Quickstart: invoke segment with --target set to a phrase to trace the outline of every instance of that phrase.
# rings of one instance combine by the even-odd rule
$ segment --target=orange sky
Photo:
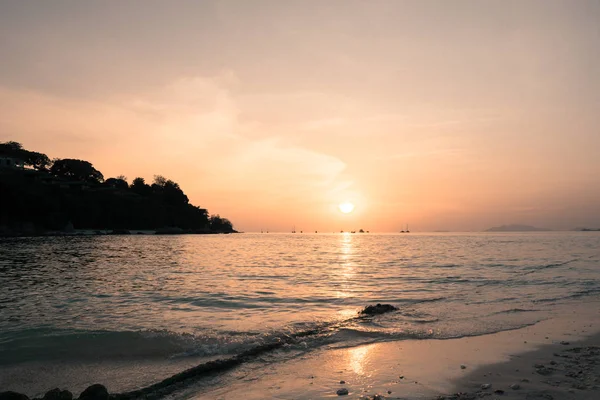
[[[37,1],[0,3],[0,141],[17,140],[29,149],[45,152],[52,157],[86,159],[108,177],[124,174],[130,179],[161,174],[179,183],[193,203],[230,218],[238,230],[289,231],[295,225],[298,230],[338,231],[363,228],[373,231],[397,231],[408,223],[413,230],[480,230],[494,225],[520,223],[563,229],[600,224],[600,1],[499,1],[267,1],[129,1]],[[357,204],[354,213],[342,215],[336,206],[347,199]]]

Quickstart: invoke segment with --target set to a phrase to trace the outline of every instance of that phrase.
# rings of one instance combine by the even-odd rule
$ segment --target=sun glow
[[[351,213],[354,209],[355,207],[353,203],[347,202],[346,202],[339,204],[338,207],[341,212],[346,214]]]

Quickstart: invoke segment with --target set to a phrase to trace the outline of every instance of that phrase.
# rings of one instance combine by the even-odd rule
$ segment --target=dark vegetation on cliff
[[[90,162],[74,159],[59,159],[51,160],[44,154],[25,150],[20,143],[13,142],[0,143],[0,157],[13,159],[13,166],[0,165],[0,229],[12,231],[25,231],[63,230],[72,226],[76,229],[111,230],[137,229],[142,230],[154,230],[168,227],[179,228],[185,232],[206,233],[226,233],[235,232],[230,221],[217,215],[209,215],[207,210],[190,204],[188,198],[176,182],[157,175],[151,184],[147,184],[143,178],[135,178],[130,186],[124,176],[106,179]],[[24,168],[14,165],[14,160],[22,161]]]

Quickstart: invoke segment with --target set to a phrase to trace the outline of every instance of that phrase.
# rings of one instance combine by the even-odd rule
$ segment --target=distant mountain
[[[523,232],[544,231],[550,231],[550,229],[541,228],[525,225],[521,225],[513,224],[511,225],[504,225],[487,229],[486,232]]]

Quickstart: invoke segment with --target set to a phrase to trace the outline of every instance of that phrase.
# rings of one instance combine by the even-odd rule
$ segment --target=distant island
[[[177,183],[160,175],[155,175],[152,183],[148,185],[142,177],[135,178],[129,185],[126,177],[120,176],[106,179],[90,162],[76,159],[51,159],[45,154],[27,150],[18,142],[0,143],[0,192],[2,197],[0,211],[0,236],[12,236],[72,233],[76,230],[90,230],[96,233],[128,234],[129,230],[150,231],[167,234],[186,233],[234,233],[233,225],[229,220],[218,215],[209,215],[208,210],[190,204],[187,196]]]
[[[513,224],[511,225],[504,225],[487,229],[485,232],[527,232],[546,231],[550,231],[550,229],[534,227],[534,226]]]
[[[596,232],[600,231],[600,228],[595,229],[593,228],[577,228],[573,229],[576,231],[589,232]]]

